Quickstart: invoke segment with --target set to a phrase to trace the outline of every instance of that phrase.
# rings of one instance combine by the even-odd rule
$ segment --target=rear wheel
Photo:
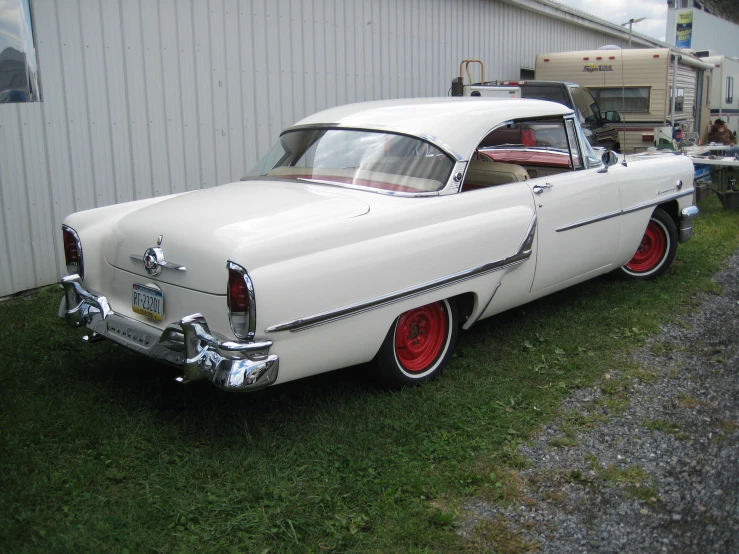
[[[432,380],[441,373],[449,358],[456,342],[458,330],[456,306],[453,299],[439,301],[407,311],[399,316],[392,325],[378,353],[373,361],[376,375],[384,386],[395,388],[415,385]]]
[[[666,272],[671,265],[676,254],[678,238],[676,225],[670,216],[661,209],[657,207],[651,217],[638,249],[630,261],[620,268],[621,275],[629,279],[643,280],[655,278]]]

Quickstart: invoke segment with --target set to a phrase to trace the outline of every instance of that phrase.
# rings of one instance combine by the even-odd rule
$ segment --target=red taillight
[[[63,233],[64,248],[66,265],[79,265],[79,255],[77,239],[71,230],[64,228]]]
[[[229,310],[233,313],[247,313],[249,308],[249,297],[247,287],[243,275],[239,272],[233,269],[229,269],[228,296],[227,298]]]
[[[534,131],[535,130],[523,128],[525,129],[521,129],[521,144],[528,146],[536,146],[536,137]]]
[[[256,321],[256,309],[253,285],[245,269],[241,266],[233,262],[227,262],[228,276],[227,297],[230,325],[237,338],[244,340],[250,340],[254,338]]]
[[[66,267],[69,274],[77,274],[84,279],[84,268],[83,257],[80,240],[78,234],[72,228],[62,225],[63,237],[63,243]]]

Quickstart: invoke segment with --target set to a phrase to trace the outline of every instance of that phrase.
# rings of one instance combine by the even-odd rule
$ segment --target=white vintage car
[[[183,370],[182,382],[206,379],[226,390],[250,390],[368,361],[381,381],[392,388],[419,383],[437,377],[450,357],[459,328],[468,329],[479,320],[607,272],[618,271],[627,278],[646,279],[663,274],[673,261],[678,243],[689,239],[698,210],[693,204],[693,165],[686,157],[670,153],[619,158],[611,151],[595,155],[570,108],[538,100],[496,100],[480,98],[438,98],[371,102],[334,108],[313,115],[288,128],[247,179],[215,188],[115,205],[69,215],[62,228],[68,275],[61,280],[65,291],[59,313],[71,326],[88,328],[87,340],[107,339]]]

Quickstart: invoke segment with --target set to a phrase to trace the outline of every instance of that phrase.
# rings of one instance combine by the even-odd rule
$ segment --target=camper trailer
[[[675,125],[686,133],[700,133],[705,141],[707,128],[701,121],[707,122],[709,117],[707,98],[703,93],[709,85],[711,65],[691,55],[666,48],[658,49],[613,49],[538,54],[536,61],[535,74],[537,80],[566,80],[585,86],[592,92],[602,111],[621,111],[621,123],[614,124],[622,134],[622,151],[629,153],[643,151],[652,146],[671,142],[674,136],[664,136],[664,131],[655,133],[656,128],[668,128],[668,132]],[[699,135],[687,135],[697,139]]]
[[[699,51],[694,54],[703,61],[714,65],[713,76],[714,85],[710,92],[710,115],[711,121],[720,118],[726,121],[728,128],[736,134],[739,130],[739,93],[736,88],[739,84],[739,59],[716,54],[712,51]],[[704,122],[704,127],[708,128],[708,122]]]

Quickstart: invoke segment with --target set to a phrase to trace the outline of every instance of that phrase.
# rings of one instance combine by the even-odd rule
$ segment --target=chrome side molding
[[[516,253],[505,258],[472,268],[404,289],[399,290],[380,296],[333,310],[314,314],[294,320],[272,326],[266,329],[266,333],[288,330],[294,332],[300,331],[356,315],[448,286],[453,285],[492,272],[515,266],[524,262],[531,256],[536,227],[536,215],[534,215],[523,239]]]

